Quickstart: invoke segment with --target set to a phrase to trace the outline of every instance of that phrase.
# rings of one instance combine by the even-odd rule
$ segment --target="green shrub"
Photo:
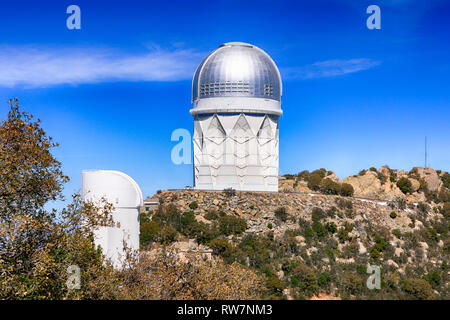
[[[187,227],[195,222],[195,216],[193,212],[186,212],[181,215],[181,227],[180,231],[183,232],[183,230],[187,228]]]
[[[319,189],[323,194],[332,195],[336,195],[340,194],[341,190],[341,185],[338,183],[328,178],[325,178],[320,182]]]
[[[220,217],[219,216],[218,212],[214,210],[212,210],[208,211],[205,215],[205,218],[208,220],[213,221],[211,220],[216,220]]]
[[[347,183],[342,183],[341,186],[340,194],[341,196],[345,196],[349,197],[353,196],[354,192],[354,189],[352,185]]]
[[[346,272],[345,272],[342,277],[341,288],[344,294],[350,294],[355,295],[359,293],[363,290],[364,286],[363,284],[364,282],[362,278],[358,275],[352,273]]]
[[[444,173],[441,177],[441,179],[443,183],[443,187],[444,187],[448,189],[450,189],[450,174],[446,172],[447,173]]]
[[[397,181],[397,187],[405,194],[414,192],[413,191],[412,184],[410,180],[404,176]]]
[[[244,237],[241,241],[238,246],[242,253],[242,256],[248,257],[249,263],[250,266],[261,270],[267,269],[268,266],[271,260],[270,250],[269,245],[272,243],[273,239],[260,237],[253,234],[249,234]]]
[[[189,206],[190,209],[194,210],[198,208],[198,203],[195,201],[194,201],[190,203]]]
[[[375,248],[372,248],[370,252],[370,256],[373,260],[377,260],[381,258],[382,254],[381,252],[374,247]]]
[[[335,201],[337,206],[341,209],[353,209],[353,205],[351,200],[346,200],[342,198],[337,198]]]
[[[438,288],[441,284],[441,280],[442,282],[441,276],[439,272],[435,270],[434,270],[432,271],[431,271],[424,276],[424,280],[425,280],[434,288]]]
[[[388,242],[379,236],[377,236],[379,235],[375,236],[375,242],[374,249],[375,247],[378,251],[382,252],[386,250],[389,244]]]
[[[395,219],[397,216],[396,212],[394,211],[393,210],[390,214],[390,217],[393,219]]]
[[[444,203],[440,211],[441,211],[441,213],[444,217],[449,218],[450,218],[450,203]]]
[[[327,211],[328,212],[326,212],[329,217],[336,217],[337,213],[338,213],[338,209],[334,206],[330,207]]]
[[[326,248],[325,251],[325,252],[329,258],[333,261],[335,261],[335,257],[334,250],[330,248]]]
[[[143,247],[151,242],[158,240],[159,230],[160,229],[158,223],[154,221],[147,221],[145,222],[140,224],[140,243]]]
[[[391,170],[390,173],[390,180],[391,182],[395,182],[397,179],[397,174],[396,172]]]
[[[308,181],[308,179],[310,175],[309,171],[307,170],[305,170],[301,172],[297,175],[298,179],[305,181]]]
[[[441,189],[437,197],[438,201],[441,202],[450,202],[450,193],[449,191],[444,189],[445,188],[441,188]]]
[[[411,298],[421,300],[428,300],[433,298],[434,296],[433,288],[432,287],[426,280],[417,278],[412,278],[406,280],[403,285],[402,290],[408,294]]]
[[[332,280],[333,279],[331,274],[327,272],[322,272],[317,279],[317,282],[320,287],[324,289],[328,289],[330,284]]]
[[[318,169],[312,172],[311,174],[316,174],[320,176],[322,178],[324,178],[326,176],[327,172],[327,170],[323,168],[319,168],[321,169]]]
[[[167,244],[175,241],[177,238],[178,233],[176,229],[171,226],[165,225],[167,226],[161,226],[158,235],[158,239],[157,239],[159,242]]]
[[[283,283],[281,281],[275,274],[267,275],[266,286],[269,292],[269,294],[273,294],[278,296],[282,294],[284,287]]]
[[[349,232],[343,228],[339,229],[338,233],[338,237],[341,242],[349,241],[351,239],[348,234]]]
[[[418,213],[427,214],[430,209],[430,206],[427,204],[423,202],[419,202],[417,205],[417,210],[420,212]]]
[[[312,229],[317,236],[318,238],[322,238],[326,236],[327,230],[320,222],[317,221],[313,223],[312,228]]]
[[[367,267],[364,265],[356,265],[356,270],[358,274],[362,275],[366,275],[367,273]]]
[[[398,229],[393,229],[392,232],[393,235],[400,239],[402,235],[401,231]]]
[[[328,222],[326,225],[326,227],[327,231],[331,233],[332,234],[336,233],[337,231],[337,225],[333,222]]]
[[[370,171],[377,172],[377,169],[374,167],[369,168]]]
[[[312,221],[317,222],[315,221],[319,221],[327,216],[326,215],[326,214],[322,209],[318,207],[314,207],[312,210],[311,215]]]
[[[422,237],[428,244],[432,243],[436,243],[439,241],[439,237],[436,230],[434,228],[430,227],[429,227],[421,230],[420,233]]]
[[[306,227],[304,232],[304,236],[306,239],[311,238],[314,234],[314,233],[311,227]]]
[[[209,225],[202,222],[196,222],[191,226],[190,231],[190,236],[195,238],[198,243],[201,244],[205,244],[212,240],[218,236],[218,234],[215,228],[210,228],[210,226]]]
[[[225,262],[229,264],[234,262],[235,261],[239,258],[239,251],[230,243],[225,239],[221,239],[217,238],[212,240],[208,243],[208,246],[212,249],[214,254],[219,255],[223,258]]]
[[[240,218],[233,216],[222,216],[224,217],[219,217],[219,230],[220,234],[226,235],[226,236],[234,234],[240,234],[244,232],[246,230],[247,226],[245,219]]]
[[[314,191],[319,191],[320,189],[320,184],[322,180],[322,178],[319,174],[315,173],[313,173],[309,176],[308,181],[307,185],[308,187],[308,188]]]
[[[275,213],[275,217],[281,221],[284,222],[288,221],[287,220],[289,215],[284,207],[279,207],[281,208],[276,209]]]
[[[387,181],[387,178],[383,173],[379,172],[377,173],[377,177],[380,181],[383,186]]]
[[[270,229],[274,228],[273,227],[272,223],[269,223],[267,227]]]
[[[236,190],[232,188],[227,188],[223,190],[223,191],[227,197],[231,197],[236,195]]]
[[[293,286],[297,287],[301,293],[305,294],[306,296],[310,296],[317,292],[319,287],[318,286],[318,279],[312,268],[309,267],[303,263],[299,263],[292,272],[291,282]]]

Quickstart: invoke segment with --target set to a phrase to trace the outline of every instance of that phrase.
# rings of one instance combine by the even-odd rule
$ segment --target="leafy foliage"
[[[413,191],[412,184],[410,180],[404,176],[397,181],[397,187],[405,194],[414,192]]]

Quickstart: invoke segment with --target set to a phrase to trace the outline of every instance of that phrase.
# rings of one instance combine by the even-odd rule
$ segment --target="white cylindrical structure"
[[[239,42],[224,43],[205,58],[196,70],[193,80],[192,107],[190,112],[194,117],[194,189],[222,190],[228,188],[245,191],[278,191],[278,118],[282,113],[281,106],[282,84],[279,70],[268,54],[253,45]]]
[[[82,196],[83,200],[98,203],[103,198],[114,206],[112,217],[117,226],[115,227],[100,227],[94,231],[94,240],[96,245],[100,245],[104,254],[113,264],[117,268],[121,268],[125,257],[124,244],[133,252],[139,251],[139,235],[140,231],[139,214],[139,209],[143,204],[143,200],[142,193],[137,183],[130,177],[122,172],[110,170],[87,170],[82,172]]]

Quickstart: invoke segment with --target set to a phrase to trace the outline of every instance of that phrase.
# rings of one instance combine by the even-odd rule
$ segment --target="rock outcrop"
[[[362,197],[383,200],[393,200],[399,198],[405,198],[405,196],[402,192],[396,185],[388,179],[383,183],[379,180],[377,173],[369,170],[364,175],[353,177],[355,176],[351,176],[344,179],[343,182],[352,185],[354,189],[354,196],[358,197]]]

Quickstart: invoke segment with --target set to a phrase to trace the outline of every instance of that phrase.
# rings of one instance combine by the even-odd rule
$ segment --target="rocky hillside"
[[[332,171],[328,171],[324,169],[319,169],[311,173],[304,171],[296,175],[286,175],[279,180],[279,188],[280,192],[296,192],[307,193],[317,191],[322,192],[320,183],[323,183],[327,178],[337,184],[348,184],[352,186],[353,190],[353,196],[380,200],[387,200],[404,199],[410,202],[416,202],[439,199],[444,201],[443,197],[448,197],[447,191],[450,186],[450,176],[448,172],[437,170],[437,171],[430,167],[425,168],[421,167],[417,167],[408,172],[394,169],[385,166],[378,169],[374,168],[360,171],[358,175],[351,176],[346,178],[341,181]],[[319,176],[319,183],[313,183],[313,176]]]
[[[236,261],[265,275],[268,283],[262,298],[277,298],[300,299],[304,298],[387,299],[449,299],[448,275],[448,262],[450,246],[448,235],[450,211],[448,173],[436,171],[431,168],[416,168],[408,172],[394,170],[384,167],[377,170],[373,168],[341,181],[331,172],[323,169],[288,177],[280,181],[280,193],[242,192],[227,191],[221,192],[210,192],[189,190],[161,191],[155,195],[161,203],[160,208],[144,217],[141,230],[141,240],[148,249],[163,245],[203,254],[210,259],[223,259],[227,264]],[[381,288],[372,290],[367,287],[367,269],[369,265],[381,267]],[[348,193],[350,189],[345,184],[352,185],[352,196],[342,196],[343,190]]]

